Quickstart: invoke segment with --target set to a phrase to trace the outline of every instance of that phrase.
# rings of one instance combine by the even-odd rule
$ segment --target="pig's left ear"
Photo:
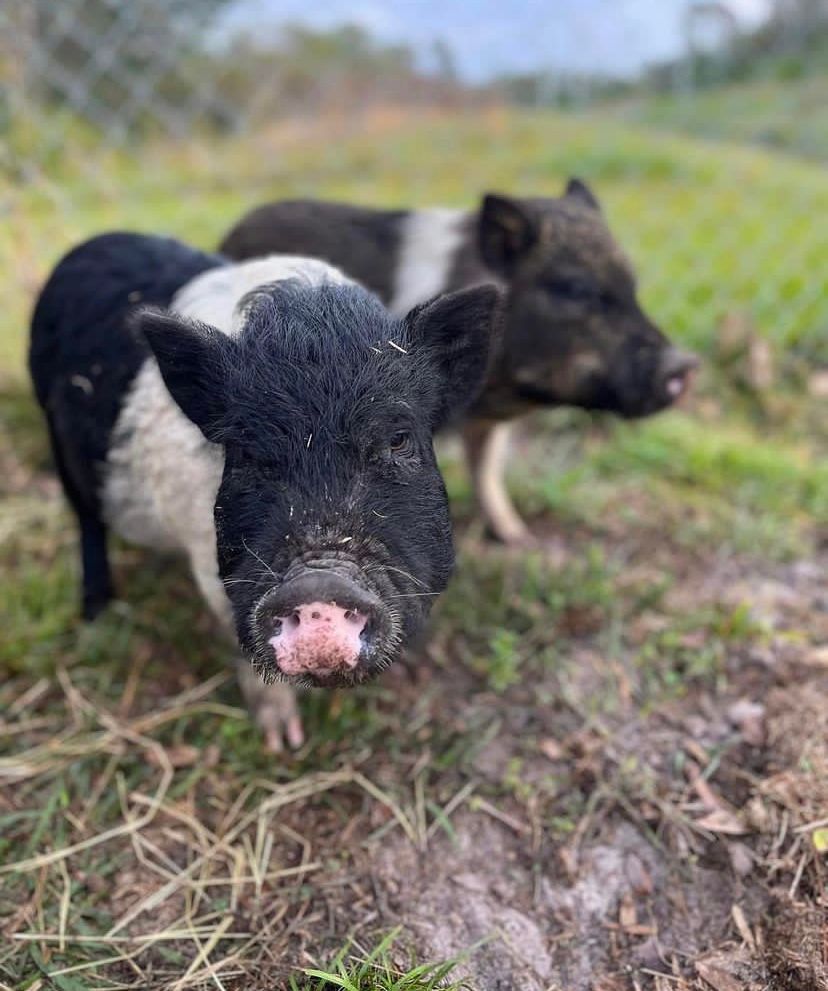
[[[571,177],[568,182],[565,191],[564,196],[569,199],[577,201],[583,205],[600,212],[601,210],[601,204],[597,197],[587,183],[577,177]]]
[[[442,295],[412,310],[406,318],[409,328],[409,340],[416,346],[426,348],[433,357],[441,373],[438,383],[439,394],[433,428],[438,429],[451,420],[461,415],[478,397],[485,383],[492,340],[500,314],[501,292],[493,285],[482,285]]]
[[[131,326],[148,344],[157,362],[165,385],[179,407],[210,441],[221,443],[221,425],[227,410],[227,384],[234,341],[209,325],[186,320],[167,311],[145,308],[135,312],[130,319]]]

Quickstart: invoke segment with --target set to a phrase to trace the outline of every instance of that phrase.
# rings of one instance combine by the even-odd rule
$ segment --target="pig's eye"
[[[555,278],[546,283],[546,287],[555,297],[572,301],[589,301],[596,295],[596,287],[586,280],[574,278]]]
[[[388,450],[391,456],[397,458],[401,458],[410,457],[414,452],[414,440],[412,434],[406,430],[401,430],[394,433],[390,438],[388,442]]]

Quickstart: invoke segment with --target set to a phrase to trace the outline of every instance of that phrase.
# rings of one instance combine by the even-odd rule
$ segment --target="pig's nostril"
[[[319,579],[315,575],[309,594],[292,597],[292,601],[285,602],[287,595],[282,592],[280,604],[277,597],[269,619],[270,633],[268,643],[273,648],[277,668],[284,675],[311,675],[329,683],[354,671],[381,645],[382,626],[377,624],[382,615],[371,596],[358,587],[345,585],[340,592],[338,587],[330,589],[330,594],[312,595],[318,589]],[[288,591],[296,592],[296,587],[288,587]]]
[[[275,621],[274,630],[274,636],[284,632],[293,632],[300,624],[300,615],[298,610],[296,610],[288,616],[277,617]]]
[[[288,615],[275,617],[273,621],[272,635],[277,636],[283,633],[294,633],[303,623],[307,624],[313,621],[329,624],[333,623],[333,617],[324,613],[318,609],[313,609],[303,614],[302,608],[298,608]],[[344,613],[344,618],[349,626],[356,627],[362,632],[367,632],[371,624],[367,615],[355,609],[346,609]]]
[[[698,366],[698,357],[688,352],[684,352],[674,348],[670,348],[662,355],[660,370],[665,398],[671,403],[679,399],[686,391],[690,383],[693,372]]]

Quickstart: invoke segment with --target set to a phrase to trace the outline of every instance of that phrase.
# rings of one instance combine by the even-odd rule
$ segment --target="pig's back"
[[[218,249],[233,260],[248,260],[281,252],[317,258],[339,267],[355,280],[376,294],[387,304],[394,294],[394,281],[405,222],[410,211],[371,208],[341,203],[312,200],[292,200],[267,204],[249,211],[226,236]]]
[[[116,231],[93,238],[72,250],[58,263],[37,300],[32,317],[29,363],[35,390],[74,486],[90,511],[98,511],[100,474],[108,453],[110,437],[133,379],[147,358],[147,348],[125,328],[128,312],[139,304],[168,305],[177,288],[205,270],[223,263],[223,259],[197,251],[173,239]]]
[[[324,282],[336,284],[349,284],[353,281],[335,267],[323,261],[296,255],[275,254],[235,264],[204,272],[179,289],[172,300],[171,308],[183,316],[209,323],[231,336],[241,329],[240,302],[259,287],[287,280],[298,280],[308,285],[318,285]]]
[[[310,200],[298,200],[266,204],[249,212],[226,236],[220,247],[221,252],[234,259],[248,259],[276,252],[305,254],[325,260],[339,267],[349,276],[379,296],[394,315],[401,316],[439,293],[481,281],[472,214],[456,209],[382,210],[353,205]]]

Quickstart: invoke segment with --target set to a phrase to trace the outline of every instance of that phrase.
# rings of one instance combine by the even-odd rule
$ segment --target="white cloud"
[[[727,0],[727,5],[736,17],[744,24],[748,26],[755,26],[763,21],[772,11],[772,0]]]
[[[538,70],[633,72],[646,64],[676,56],[684,47],[683,14],[690,0],[511,0],[507,5],[501,0],[332,0],[310,5],[306,0],[236,0],[224,17],[226,25],[264,28],[293,20],[323,29],[347,22],[358,23],[386,41],[404,41],[423,54],[438,38],[449,42],[459,69],[468,79],[481,80],[501,72],[522,72]],[[724,0],[744,25],[754,26],[768,14],[770,0]]]

